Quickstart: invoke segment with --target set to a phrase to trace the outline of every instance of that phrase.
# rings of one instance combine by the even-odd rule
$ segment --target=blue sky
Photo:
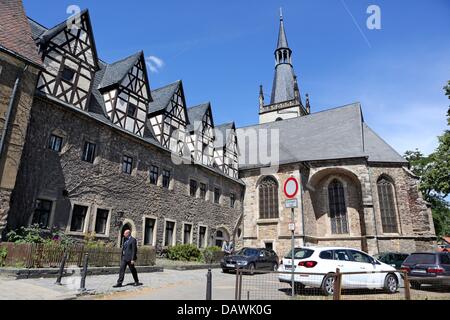
[[[278,34],[279,8],[283,7],[288,40],[293,53],[293,61],[302,94],[309,93],[311,97],[312,111],[316,112],[358,101],[362,103],[365,121],[400,153],[417,147],[427,153],[432,152],[437,145],[437,138],[446,128],[446,113],[449,103],[442,88],[450,77],[450,1],[444,0],[386,1],[345,0],[225,1],[198,0],[184,1],[157,1],[129,0],[125,1],[23,0],[28,15],[48,27],[53,26],[68,17],[67,9],[71,4],[90,10],[99,57],[108,62],[113,62],[143,49],[147,57],[154,56],[152,64],[157,69],[150,73],[150,86],[154,89],[179,79],[183,80],[188,106],[211,100],[216,124],[234,120],[239,127],[258,123],[258,99],[259,85],[263,84],[269,101],[274,69],[274,51]],[[369,15],[366,11],[369,5],[378,5],[381,10],[381,30],[370,30],[365,26]]]

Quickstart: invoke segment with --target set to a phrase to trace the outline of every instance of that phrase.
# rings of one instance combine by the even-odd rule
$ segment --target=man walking
[[[131,230],[124,230],[124,242],[122,246],[122,251],[119,278],[116,285],[112,286],[115,288],[119,288],[122,287],[125,275],[126,267],[128,266],[132,274],[134,281],[134,286],[143,285],[139,281],[137,271],[135,267],[135,262],[137,259],[137,243],[136,239],[131,236]]]

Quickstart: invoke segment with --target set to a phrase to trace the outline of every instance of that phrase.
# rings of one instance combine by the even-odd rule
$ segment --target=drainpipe
[[[21,77],[26,71],[27,70],[29,65],[26,65],[23,70],[21,74],[16,79],[11,96],[7,111],[6,113],[4,126],[2,132],[0,143],[0,160],[3,156],[3,151],[7,133],[8,133],[8,129],[11,116],[19,85],[20,85]]]

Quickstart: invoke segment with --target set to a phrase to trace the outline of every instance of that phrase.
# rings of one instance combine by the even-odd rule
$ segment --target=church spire
[[[276,67],[274,80],[272,89],[271,104],[288,101],[295,99],[295,91],[294,87],[295,85],[294,76],[295,76],[292,64],[291,55],[292,57],[292,51],[289,47],[286,34],[282,9],[280,9],[280,20],[279,33],[277,47],[275,51],[275,57]]]

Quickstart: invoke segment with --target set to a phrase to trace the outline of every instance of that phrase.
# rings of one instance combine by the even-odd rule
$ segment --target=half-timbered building
[[[214,165],[214,130],[213,113],[210,105],[191,108],[188,112],[182,81],[178,81],[158,89],[151,90],[143,51],[111,63],[98,59],[89,13],[85,10],[52,28],[47,28],[29,18],[28,22],[44,68],[39,74],[29,128],[13,197],[25,200],[13,203],[8,219],[9,230],[25,225],[38,224],[44,229],[57,228],[78,239],[92,233],[97,239],[120,243],[120,235],[124,228],[130,228],[143,245],[152,245],[160,249],[178,243],[193,243],[201,247],[216,244],[233,236],[236,224],[242,213],[242,198],[244,186],[237,176],[231,176]],[[187,162],[177,163],[173,161],[174,156],[186,156]],[[195,191],[190,188],[193,184],[200,186]]]

